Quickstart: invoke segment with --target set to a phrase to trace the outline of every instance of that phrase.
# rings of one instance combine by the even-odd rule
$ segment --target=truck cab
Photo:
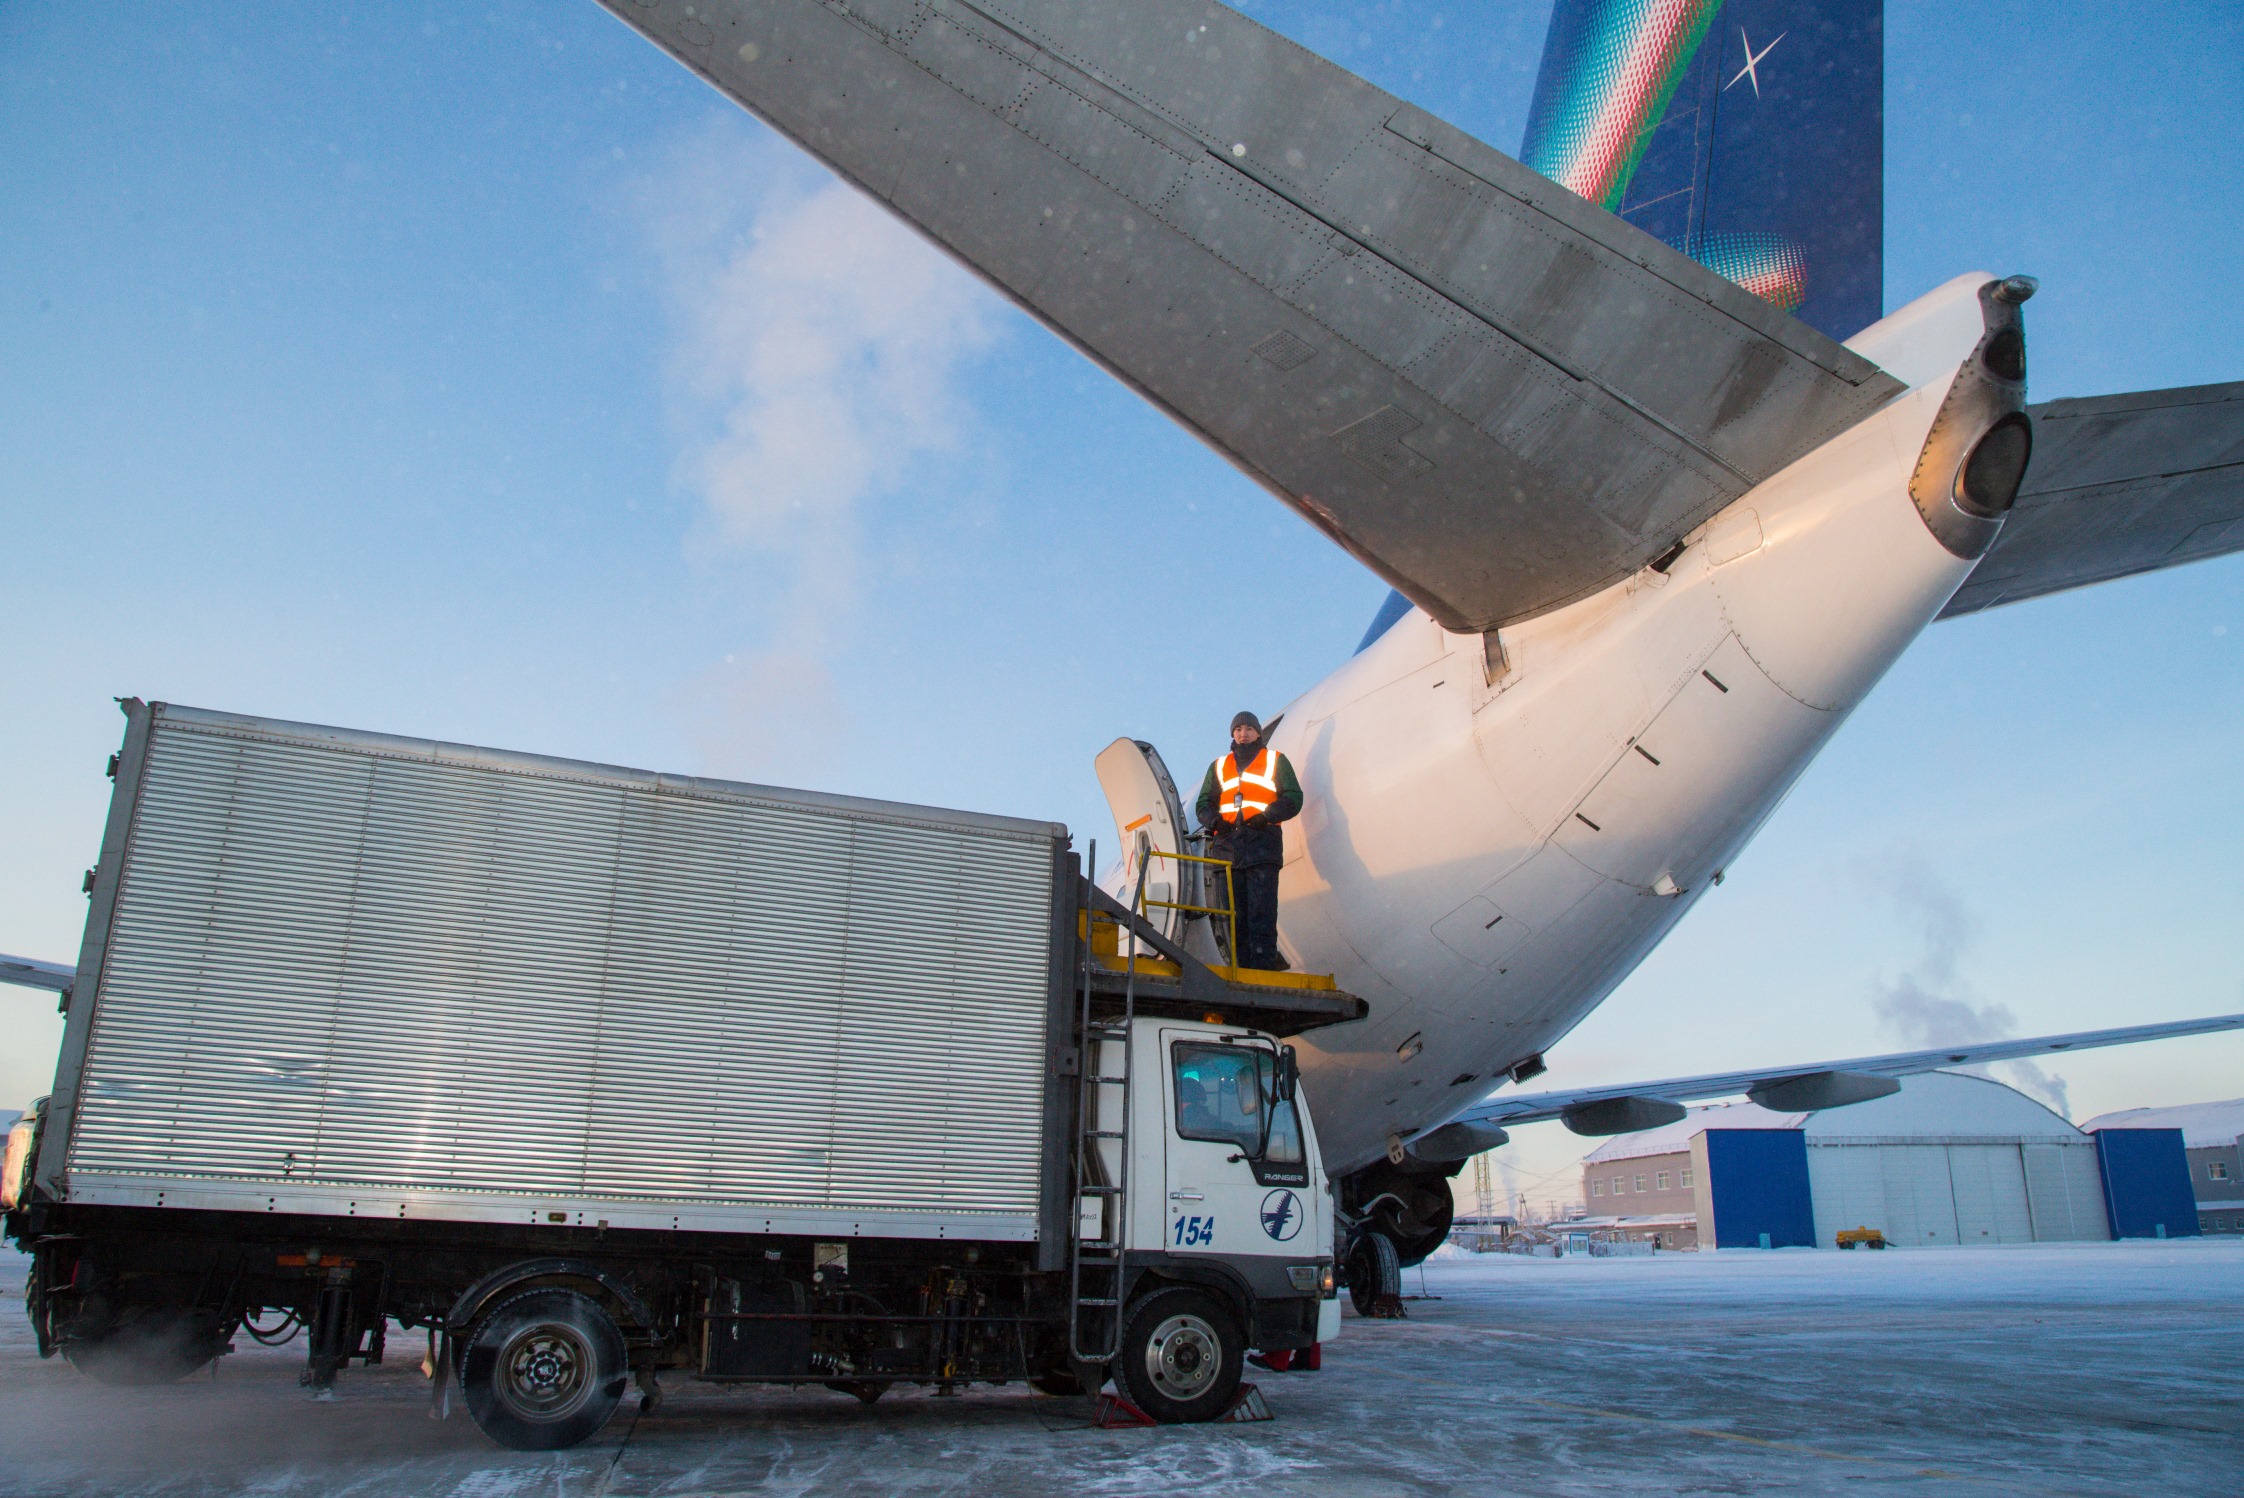
[[[1106,1363],[1129,1396],[1158,1419],[1191,1418],[1202,1404],[1228,1400],[1248,1347],[1276,1351],[1306,1348],[1338,1333],[1333,1204],[1291,1052],[1273,1035],[1242,1025],[1150,1016],[1133,1018],[1126,1035],[1098,1040],[1087,1055],[1095,1103],[1086,1108],[1089,1193],[1079,1211],[1077,1252],[1095,1263],[1098,1250],[1115,1246],[1119,1283],[1078,1273],[1078,1346],[1086,1363]],[[1109,1320],[1097,1315],[1109,1284],[1118,1290]],[[1216,1305],[1243,1311],[1245,1318],[1209,1314]]]

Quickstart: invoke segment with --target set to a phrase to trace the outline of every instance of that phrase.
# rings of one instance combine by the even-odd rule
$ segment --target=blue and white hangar
[[[2109,1130],[2180,1130],[2200,1233],[2244,1234],[2244,1098],[2217,1102],[2131,1109],[2098,1116],[2082,1126],[2098,1136]]]
[[[2195,1177],[2218,1163],[2185,1155],[2183,1128],[2158,1118],[2116,1114],[2081,1128],[2021,1091],[1982,1076],[1942,1071],[1909,1077],[1893,1095],[1818,1113],[1780,1112],[1747,1101],[1698,1107],[1676,1123],[1612,1138],[1583,1160],[1582,1195],[1590,1216],[1573,1226],[1677,1248],[1839,1247],[1842,1235],[1873,1231],[1880,1247],[1940,1247],[2188,1236],[2200,1231]]]

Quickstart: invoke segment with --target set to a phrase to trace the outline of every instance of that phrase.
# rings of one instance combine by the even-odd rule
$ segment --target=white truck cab
[[[1141,1017],[1132,1024],[1126,1070],[1121,1040],[1102,1041],[1095,1057],[1100,1075],[1129,1078],[1130,1117],[1121,1118],[1121,1087],[1103,1088],[1095,1126],[1100,1138],[1101,1176],[1123,1186],[1124,1256],[1140,1278],[1132,1299],[1143,1297],[1143,1275],[1225,1287],[1257,1307],[1298,1308],[1305,1293],[1316,1296],[1315,1341],[1338,1334],[1333,1205],[1309,1110],[1297,1087],[1292,1055],[1269,1034],[1237,1025]],[[1088,1200],[1078,1228],[1086,1240],[1104,1238],[1108,1215]],[[1249,1346],[1266,1341],[1250,1329]]]

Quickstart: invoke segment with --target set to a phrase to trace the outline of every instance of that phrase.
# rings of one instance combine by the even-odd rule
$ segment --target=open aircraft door
[[[1181,860],[1177,855],[1193,852],[1184,844],[1187,827],[1177,788],[1157,750],[1149,742],[1118,738],[1095,758],[1094,768],[1120,834],[1123,854],[1117,882],[1109,891],[1127,903],[1136,892],[1141,865],[1145,866],[1146,917],[1158,930],[1208,962],[1221,963],[1206,920],[1189,919],[1173,905],[1202,906],[1200,865]]]

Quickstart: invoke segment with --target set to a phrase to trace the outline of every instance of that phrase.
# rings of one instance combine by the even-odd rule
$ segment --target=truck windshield
[[[1303,1161],[1302,1137],[1294,1102],[1274,1100],[1276,1056],[1264,1047],[1178,1042],[1173,1046],[1177,1131],[1182,1138],[1234,1144],[1248,1158],[1276,1166],[1299,1166]]]

